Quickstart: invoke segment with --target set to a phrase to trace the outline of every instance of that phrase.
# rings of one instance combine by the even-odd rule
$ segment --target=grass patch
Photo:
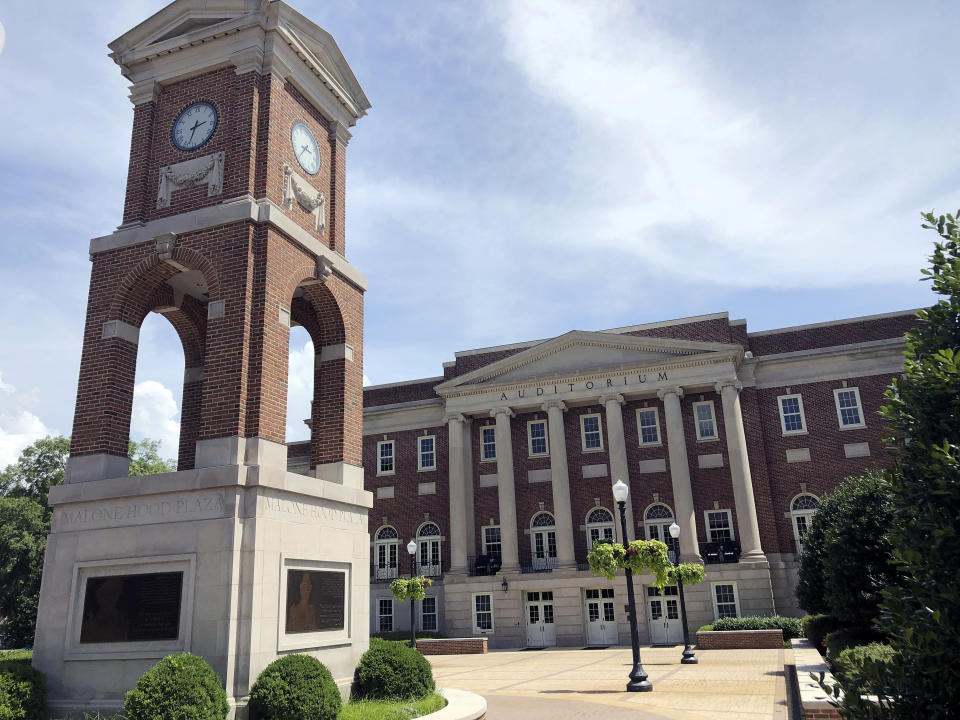
[[[446,704],[446,700],[437,693],[433,693],[419,700],[398,701],[376,701],[368,700],[352,701],[342,707],[338,720],[407,720],[435,712],[443,708]]]

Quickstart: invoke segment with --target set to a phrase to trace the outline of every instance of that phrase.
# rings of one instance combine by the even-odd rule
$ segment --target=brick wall
[[[697,632],[697,647],[702,650],[713,649],[783,649],[783,643],[782,630],[740,630],[738,631],[717,631]]]
[[[477,638],[455,638],[433,639],[417,639],[417,649],[424,655],[487,654],[487,638],[482,636]]]

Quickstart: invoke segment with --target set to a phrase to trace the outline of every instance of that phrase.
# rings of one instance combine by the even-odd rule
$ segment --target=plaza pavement
[[[789,654],[788,663],[792,664],[792,651],[786,649],[746,650],[698,650],[699,665],[680,665],[682,646],[667,648],[642,647],[642,662],[655,689],[648,693],[628,693],[623,690],[632,664],[630,647],[616,647],[600,650],[556,648],[536,651],[492,651],[484,655],[429,656],[438,685],[476,692],[487,699],[489,720],[509,718],[561,720],[600,717],[611,720],[791,720],[784,670],[785,654]]]

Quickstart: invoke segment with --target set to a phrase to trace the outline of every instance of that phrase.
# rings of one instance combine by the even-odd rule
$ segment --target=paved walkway
[[[438,685],[473,691],[487,698],[489,719],[511,718],[561,720],[599,716],[615,720],[790,720],[784,672],[784,653],[790,650],[698,650],[699,665],[680,665],[681,648],[642,648],[642,661],[655,690],[647,693],[628,693],[623,690],[632,664],[630,648],[615,647],[603,650],[553,649],[538,651],[493,651],[485,655],[429,656]]]

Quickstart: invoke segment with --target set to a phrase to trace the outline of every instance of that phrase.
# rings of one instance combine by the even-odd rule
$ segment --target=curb
[[[450,688],[441,688],[436,691],[447,700],[447,705],[437,712],[422,716],[423,720],[481,720],[486,717],[487,701],[483,697],[471,692]]]

